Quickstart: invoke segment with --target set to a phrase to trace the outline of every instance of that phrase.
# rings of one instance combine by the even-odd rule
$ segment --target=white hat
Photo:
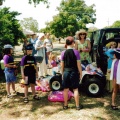
[[[44,36],[44,33],[39,33],[38,35],[38,39],[42,39],[40,38]]]
[[[4,44],[4,49],[9,48],[13,49],[12,45],[8,44],[6,44],[5,46]]]

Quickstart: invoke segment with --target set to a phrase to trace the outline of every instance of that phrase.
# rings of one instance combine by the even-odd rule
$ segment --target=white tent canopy
[[[25,29],[23,29],[23,33],[26,35],[30,35],[35,34],[33,31]]]

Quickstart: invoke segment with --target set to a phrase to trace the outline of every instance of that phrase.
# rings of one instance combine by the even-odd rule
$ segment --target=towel
[[[118,84],[120,84],[120,73],[119,75],[120,71],[120,60],[117,67],[117,71],[116,82]],[[110,80],[113,80],[113,75],[114,65],[117,59],[114,59],[112,63],[111,72],[110,76]]]

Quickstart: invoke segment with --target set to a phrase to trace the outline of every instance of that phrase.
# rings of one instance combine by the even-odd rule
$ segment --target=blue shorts
[[[9,68],[5,68],[4,72],[5,74],[6,83],[15,82],[16,80],[16,76],[14,74],[14,70],[13,70]]]
[[[70,88],[75,89],[79,87],[79,76],[78,71],[64,71],[63,76],[63,81],[62,82],[63,88]]]

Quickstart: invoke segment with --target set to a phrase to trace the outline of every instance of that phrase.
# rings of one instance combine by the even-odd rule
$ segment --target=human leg
[[[47,66],[45,61],[45,57],[43,60],[43,70],[45,75],[47,75]]]
[[[31,88],[32,94],[35,95],[35,84],[30,84]]]
[[[33,99],[38,100],[40,100],[40,97],[35,94],[35,84],[30,84],[33,96]]]
[[[15,82],[11,82],[13,91],[15,91]]]
[[[25,85],[24,88],[24,93],[26,99],[28,96],[28,85]]]
[[[63,92],[64,100],[64,106],[68,106],[68,94],[69,88],[65,88]]]
[[[118,89],[118,85],[116,84],[116,80],[113,80],[113,88],[112,97],[112,101],[111,105],[112,109],[115,109],[113,110],[118,109],[115,103],[115,101]]]
[[[76,107],[79,107],[79,95],[78,88],[74,89],[73,88],[74,94],[74,95]]]
[[[8,82],[7,81],[6,86],[7,95],[10,95],[10,84],[12,83]]]
[[[39,64],[39,72],[38,70],[39,78],[41,75],[42,77],[44,72],[43,69],[44,65],[42,64],[44,64],[42,60],[42,63]]]

